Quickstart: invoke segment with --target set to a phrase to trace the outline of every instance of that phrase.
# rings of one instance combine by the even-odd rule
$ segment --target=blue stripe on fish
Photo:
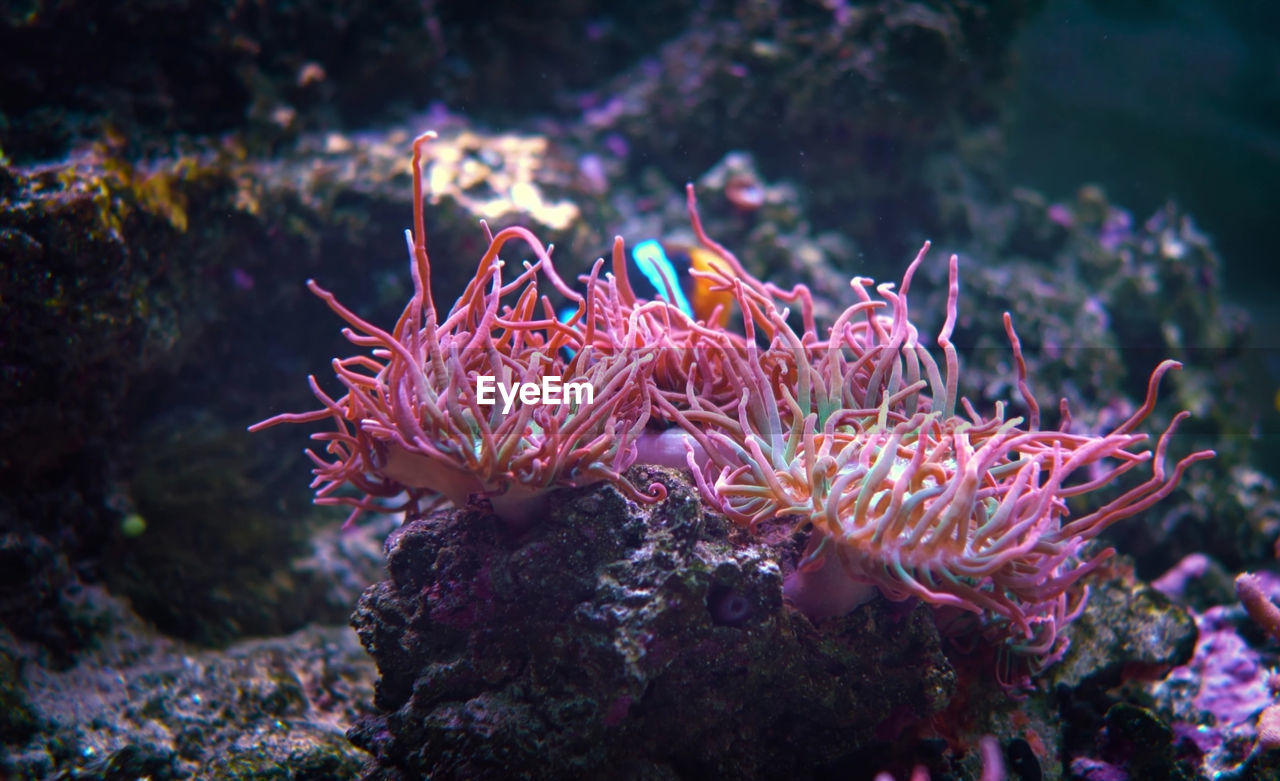
[[[644,276],[655,290],[658,297],[676,306],[691,319],[695,317],[693,309],[681,285],[680,275],[666,253],[661,243],[656,240],[646,240],[634,246],[631,254],[636,267]]]

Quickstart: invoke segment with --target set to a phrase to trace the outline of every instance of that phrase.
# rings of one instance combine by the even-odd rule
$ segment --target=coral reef
[[[1085,546],[1109,527],[1152,506],[1173,491],[1187,467],[1214,454],[1198,450],[1166,465],[1168,443],[1186,411],[1176,415],[1151,451],[1134,431],[1154,409],[1159,381],[1178,363],[1163,361],[1150,376],[1143,405],[1100,434],[1073,432],[1069,404],[1062,399],[1058,430],[1041,430],[1039,404],[1028,388],[1025,361],[1008,312],[1003,316],[1026,417],[1006,417],[1003,401],[985,417],[958,393],[959,367],[951,337],[958,314],[957,257],[951,257],[945,322],[937,338],[946,362],[940,369],[908,318],[907,292],[929,244],[908,267],[898,291],[854,278],[855,303],[838,315],[824,339],[816,326],[810,291],[801,284],[788,291],[751,277],[733,254],[704,234],[690,185],[689,212],[695,235],[719,263],[693,274],[713,291],[730,292],[742,319],[742,335],[719,325],[719,312],[698,320],[666,299],[639,300],[628,283],[621,236],[614,241],[612,276],[600,277],[604,259],[595,262],[582,294],[567,286],[537,238],[517,227],[491,234],[474,279],[447,314],[436,314],[425,234],[423,153],[436,134],[429,131],[413,143],[414,229],[407,233],[415,293],[391,332],[363,320],[313,281],[308,286],[353,328],[344,332],[351,344],[372,351],[332,363],[346,394],[335,400],[309,379],[321,410],[275,416],[250,428],[258,431],[282,423],[333,422],[337,430],[313,435],[317,503],[353,505],[348,525],[362,512],[390,508],[416,519],[443,500],[459,508],[482,496],[513,529],[537,522],[548,489],[606,481],[637,502],[661,501],[660,483],[643,492],[620,477],[632,463],[677,463],[681,444],[705,503],[752,531],[765,521],[796,516],[796,530],[811,529],[807,551],[783,589],[790,604],[815,618],[841,615],[870,598],[870,584],[894,601],[917,597],[936,608],[976,613],[988,638],[1047,664],[1067,647],[1061,629],[1078,614],[1088,593],[1078,583],[1113,552],[1085,553]],[[1152,475],[1087,514],[1072,515],[1067,502],[1108,487],[1149,460]],[[509,279],[500,255],[513,239],[527,244],[536,257]],[[588,391],[575,399],[540,399],[536,390],[546,377]],[[485,383],[522,386],[519,403],[484,398]],[[559,316],[539,282],[571,303]],[[788,323],[788,304],[795,306],[801,330]],[[650,419],[669,428],[649,430]]]
[[[861,2],[786,0],[640,4],[405,3],[35,2],[0,9],[6,64],[0,83],[0,563],[0,776],[18,778],[503,776],[515,756],[566,774],[985,778],[1060,779],[1276,777],[1276,644],[1236,600],[1235,573],[1255,570],[1266,605],[1275,599],[1277,362],[1266,305],[1275,274],[1254,262],[1273,146],[1270,9],[1058,0]],[[1151,433],[1192,411],[1167,440],[1119,446],[1141,463],[1087,495],[1049,498],[1048,526],[1091,516],[1195,451],[1216,449],[1161,500],[1066,557],[1066,610],[1048,609],[1061,658],[1014,692],[996,682],[1020,677],[1041,657],[1008,652],[1049,638],[1039,597],[976,613],[933,604],[955,586],[940,570],[888,564],[882,590],[924,588],[923,599],[873,599],[838,617],[793,611],[797,583],[825,561],[842,590],[841,527],[813,534],[814,503],[794,492],[816,470],[770,428],[806,436],[791,380],[822,364],[817,349],[852,302],[863,308],[845,323],[912,324],[896,356],[852,374],[857,392],[892,399],[884,427],[863,402],[861,450],[833,437],[831,451],[874,469],[886,432],[956,401],[957,421],[1031,423],[1020,363],[1033,398],[1070,398],[1073,436],[1101,440],[1143,410]],[[630,431],[582,415],[573,460],[538,449],[567,418],[529,416],[526,437],[372,415],[406,300],[421,297],[395,240],[410,209],[411,133],[440,129],[418,202],[430,208],[431,292],[446,318],[493,238],[504,235],[502,281],[539,282],[532,308],[507,290],[488,323],[529,315],[544,325],[489,328],[496,341],[542,338],[549,362],[591,371],[623,336],[648,349],[699,340],[717,361],[652,358],[606,406]],[[683,184],[695,182],[704,229],[738,253],[671,281],[731,303],[713,337],[626,285],[612,237],[706,249],[689,222]],[[295,429],[246,435],[249,422],[315,402],[298,378],[312,371],[326,399],[366,395],[326,417],[362,457],[331,473],[331,495],[377,511],[409,503],[409,521],[372,512],[344,532],[339,512],[309,504]],[[433,487],[378,474],[378,441],[425,453],[413,428],[460,441],[454,508],[433,510]],[[1075,35],[1093,30],[1133,54],[1132,70],[1109,61],[1038,73]],[[926,237],[941,251],[910,278],[911,318],[896,316],[898,288],[849,291],[850,276],[894,279]],[[1063,87],[1084,101],[1046,138],[1013,139],[1015,120],[1061,104]],[[1199,23],[1178,61],[1214,64],[1174,81],[1158,46],[1190,19]],[[932,352],[940,381],[909,392],[907,343]],[[356,350],[301,282],[310,277],[342,301]],[[1088,160],[1045,152],[1103,117],[1106,135],[1087,137]],[[882,491],[927,503],[929,488],[890,465]],[[729,355],[757,356],[766,384],[725,382]],[[952,397],[933,338],[946,324],[961,372]],[[803,502],[794,516],[749,501],[776,492],[770,475]],[[759,446],[769,468],[751,469],[716,433]],[[1145,406],[1151,372],[1166,358],[1182,362]],[[1042,404],[1038,437],[1064,424],[1057,404]],[[342,619],[359,600],[354,620],[380,670],[359,649]],[[801,361],[771,349],[789,331],[802,340]],[[849,355],[880,341],[871,327],[854,332]],[[331,355],[356,355],[339,380],[327,369]],[[342,482],[384,480],[371,500]],[[1036,39],[1013,38],[1044,6]],[[952,252],[963,291],[950,313]],[[1040,475],[1071,447],[1045,447]],[[1237,42],[1224,50],[1221,19],[1232,18]],[[515,225],[553,245],[522,246]],[[1140,100],[1104,104],[1138,84]],[[746,389],[747,420],[728,414]],[[1000,312],[1017,324],[1016,356]]]
[[[1006,417],[1002,403],[988,420],[957,394],[958,362],[950,337],[957,315],[957,260],[951,259],[940,369],[908,320],[907,292],[928,245],[907,270],[900,289],[853,280],[856,303],[838,316],[825,341],[818,338],[810,293],[803,285],[788,291],[750,277],[735,257],[704,234],[689,187],[694,234],[721,260],[697,278],[734,296],[743,333],[695,320],[668,301],[637,299],[626,279],[622,239],[615,239],[611,277],[597,260],[580,294],[558,277],[549,254],[527,230],[493,232],[474,279],[448,314],[436,315],[425,236],[422,153],[434,133],[414,142],[414,230],[407,233],[415,294],[391,332],[358,317],[313,282],[310,288],[351,325],[346,339],[370,353],[333,361],[347,394],[334,399],[310,381],[321,410],[279,415],[253,427],[332,421],[337,430],[313,435],[325,448],[313,454],[318,502],[353,505],[353,515],[393,507],[407,523],[387,544],[392,580],[368,591],[353,621],[383,674],[381,709],[399,714],[368,722],[354,733],[387,777],[412,776],[432,769],[457,775],[488,776],[512,756],[540,763],[535,774],[621,772],[636,762],[683,767],[695,761],[678,740],[628,736],[624,749],[605,746],[593,730],[654,706],[648,677],[606,706],[601,673],[587,673],[590,709],[543,714],[552,693],[519,682],[515,693],[492,694],[484,687],[545,667],[538,679],[564,685],[562,653],[593,667],[590,638],[529,646],[542,630],[522,631],[514,649],[504,650],[492,633],[518,619],[558,626],[587,610],[589,582],[624,577],[592,547],[626,531],[622,496],[651,507],[648,516],[668,512],[672,475],[642,491],[622,476],[625,466],[671,462],[673,434],[704,502],[749,535],[778,522],[804,550],[774,550],[767,583],[702,583],[695,587],[712,626],[747,627],[764,597],[779,620],[805,621],[783,604],[819,620],[846,617],[867,600],[866,583],[897,602],[918,596],[946,638],[977,638],[976,668],[996,660],[1001,686],[1026,685],[1025,669],[1008,661],[1009,649],[1044,667],[1068,651],[1067,625],[1085,610],[1087,593],[1080,585],[1113,551],[1085,552],[1099,531],[1154,505],[1173,490],[1186,467],[1213,454],[1195,451],[1167,467],[1166,449],[1180,412],[1150,451],[1133,431],[1155,408],[1156,387],[1176,362],[1164,361],[1150,376],[1143,404],[1102,435],[1072,433],[1069,407],[1061,403],[1059,430],[1043,430],[1010,316],[1003,318],[1027,419]],[[1092,610],[1088,646],[1071,660],[1075,684],[1114,677],[1117,669],[1179,665],[1190,655],[1190,622],[1170,605],[1129,596]],[[480,380],[486,375],[529,382],[543,374],[594,386],[603,402],[486,404]],[[547,516],[566,511],[548,491],[602,481],[620,501],[584,543]],[[649,646],[686,651],[697,629],[675,624],[644,631],[636,657],[678,667]],[[1105,487],[1150,460],[1152,475],[1085,515],[1069,515],[1068,501]],[[736,750],[732,764],[701,747],[697,769],[738,778],[773,772]],[[509,282],[500,255],[515,238],[530,246],[535,257]],[[650,579],[671,584],[712,565],[662,558],[675,571]],[[1043,755],[1054,720],[1045,713],[1023,726]],[[635,586],[614,594],[622,603],[601,611],[616,618],[634,609]],[[864,737],[818,758],[815,768],[864,749]],[[572,303],[559,316],[538,281]],[[631,576],[644,577],[648,567],[615,551]],[[569,745],[551,750],[532,733],[555,733]],[[792,657],[780,670],[761,662],[760,676],[794,674]],[[957,708],[960,713],[989,693],[975,686]],[[536,597],[518,588],[541,565]],[[802,331],[792,330],[783,301],[795,304]],[[1109,631],[1114,613],[1124,613],[1126,632]],[[558,543],[537,564],[547,535]],[[659,728],[641,721],[642,736]]]

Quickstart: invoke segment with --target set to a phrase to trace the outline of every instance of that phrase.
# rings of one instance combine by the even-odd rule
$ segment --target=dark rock
[[[786,772],[803,776],[872,742],[877,725],[898,711],[923,719],[945,706],[956,683],[927,608],[900,609],[878,600],[817,628],[781,601],[782,549],[749,539],[730,540],[713,526],[689,543],[685,526],[702,527],[691,487],[676,473],[651,467],[642,482],[659,479],[669,487],[665,504],[636,508],[609,487],[560,492],[544,522],[519,539],[508,539],[494,518],[476,510],[445,511],[408,524],[388,541],[389,580],[367,590],[351,620],[380,670],[378,713],[352,730],[352,740],[376,756],[375,778],[476,778],[521,777],[767,777]]]

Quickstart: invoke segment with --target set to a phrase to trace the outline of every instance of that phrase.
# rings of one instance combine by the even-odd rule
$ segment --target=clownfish
[[[692,319],[723,328],[728,325],[734,297],[728,291],[714,290],[711,280],[694,276],[690,270],[703,271],[727,270],[726,265],[717,255],[706,249],[661,242],[651,239],[639,243],[632,248],[628,276],[632,288],[639,298],[661,299],[675,306]]]
[[[722,259],[709,250],[650,239],[639,243],[632,248],[627,269],[628,281],[637,298],[651,300],[661,299],[668,302],[692,319],[723,328],[727,328],[734,299],[731,293],[712,289],[713,284],[710,280],[694,276],[689,270],[708,271],[728,268]],[[578,311],[571,306],[559,311],[560,320],[567,322]]]

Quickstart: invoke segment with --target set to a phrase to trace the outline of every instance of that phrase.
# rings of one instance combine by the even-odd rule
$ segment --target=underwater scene
[[[503,779],[937,781],[1280,779],[1280,269],[1269,233],[1280,198],[1280,5],[1202,0],[790,0],[250,2],[27,1],[0,8],[0,618],[0,779]]]

